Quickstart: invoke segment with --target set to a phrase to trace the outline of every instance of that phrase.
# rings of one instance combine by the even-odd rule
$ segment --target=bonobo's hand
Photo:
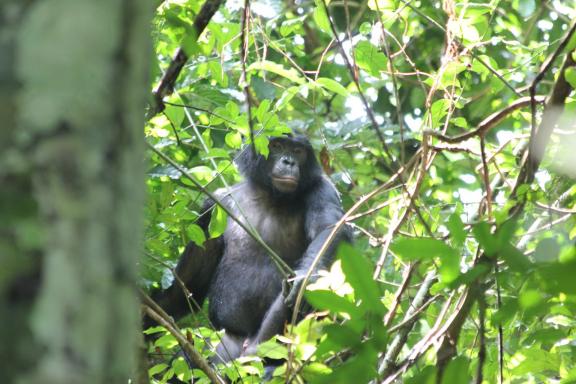
[[[259,343],[255,340],[246,339],[244,343],[243,348],[242,356],[253,356],[257,355],[257,348]]]
[[[284,280],[282,290],[284,298],[284,302],[287,307],[292,308],[294,305],[299,292],[302,286],[304,280],[304,276],[296,276],[292,282],[288,282],[287,280]]]

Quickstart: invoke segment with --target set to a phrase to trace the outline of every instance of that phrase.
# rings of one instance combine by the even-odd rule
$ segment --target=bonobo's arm
[[[202,248],[191,242],[187,245],[179,260],[175,271],[177,276],[184,282],[188,290],[193,295],[190,299],[193,309],[197,309],[195,304],[201,305],[207,294],[210,283],[223,252],[224,245],[222,237],[214,239],[210,239],[205,242]],[[151,294],[152,297],[166,312],[177,320],[190,312],[190,309],[186,295],[176,277],[171,286],[164,291],[158,290]],[[208,227],[211,217],[211,212],[214,204],[211,200],[207,200],[203,205],[202,212],[205,212],[200,218],[197,223],[205,232],[208,238]],[[145,328],[154,324],[147,317],[144,324]]]
[[[277,334],[281,333],[289,312],[289,308],[292,306],[302,282],[301,278],[305,275],[312,264],[318,252],[330,234],[335,224],[339,221],[343,214],[339,197],[335,188],[328,180],[322,179],[320,183],[308,196],[306,204],[305,231],[309,244],[295,272],[298,278],[294,283],[287,297],[281,292],[267,312],[255,338],[251,340],[245,352],[246,355],[255,354],[257,345]],[[347,227],[343,227],[337,234],[334,240],[318,264],[317,268],[327,267],[339,242],[343,240],[350,241],[352,236]]]
[[[339,196],[335,187],[327,180],[324,177],[321,182],[314,191],[309,194],[306,206],[305,231],[309,244],[295,272],[297,276],[305,275],[336,224],[343,217],[343,212]],[[338,245],[341,241],[351,241],[351,234],[348,226],[343,226],[338,232],[316,267],[318,269],[327,267],[332,260],[336,249]]]

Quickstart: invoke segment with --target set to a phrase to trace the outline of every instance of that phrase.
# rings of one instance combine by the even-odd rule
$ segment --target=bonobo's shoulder
[[[224,203],[228,201],[233,197],[238,196],[242,194],[246,191],[247,187],[246,182],[241,182],[234,185],[227,187],[217,189],[214,193],[214,196],[220,201]]]
[[[328,176],[324,175],[319,179],[317,184],[311,189],[309,193],[308,200],[312,202],[320,201],[324,201],[328,203],[335,203],[340,204],[340,194]]]

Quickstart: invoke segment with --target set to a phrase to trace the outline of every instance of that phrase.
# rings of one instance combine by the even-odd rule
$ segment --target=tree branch
[[[158,85],[153,92],[153,103],[148,114],[149,118],[164,110],[165,106],[163,100],[163,98],[169,95],[173,92],[175,83],[179,75],[189,58],[183,47],[180,47],[176,52],[168,68],[164,74]],[[224,0],[206,0],[196,17],[193,24],[196,35],[196,39],[200,36]]]

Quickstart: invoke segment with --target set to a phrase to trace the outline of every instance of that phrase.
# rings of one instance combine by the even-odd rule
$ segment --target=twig
[[[503,328],[501,324],[498,324],[498,373],[499,371],[498,380],[498,384],[504,384],[504,377],[503,373],[504,367],[504,343]],[[501,294],[501,290],[499,280],[499,270],[498,263],[495,263],[495,277],[497,297],[497,309],[500,310],[502,306]]]
[[[490,184],[489,171],[488,164],[486,159],[485,142],[485,136],[480,136],[481,160],[483,169],[482,173],[484,186],[485,186],[485,199],[488,216],[488,220],[492,220],[492,192]]]
[[[148,114],[148,118],[154,116],[165,108],[163,99],[173,92],[175,83],[179,75],[189,58],[183,47],[179,47],[168,68],[164,74],[158,85],[153,92],[153,103]],[[196,17],[193,24],[196,35],[196,39],[200,36],[224,0],[206,0]]]
[[[251,98],[246,69],[246,64],[248,52],[249,40],[249,30],[250,8],[250,0],[245,0],[242,20],[241,43],[241,53],[240,57],[241,61],[242,71],[240,82],[242,85],[244,94],[246,99],[247,115],[249,130],[250,143],[253,152],[255,155],[256,151],[254,140],[254,131],[251,108]]]
[[[531,101],[530,97],[523,97],[516,100],[501,110],[494,113],[482,121],[475,130],[455,136],[448,136],[436,131],[426,131],[431,135],[447,143],[458,143],[474,137],[485,135],[489,130],[515,110],[522,108],[528,105],[530,105]],[[546,97],[542,96],[536,96],[535,99],[538,103],[543,103]]]
[[[396,313],[397,309],[400,304],[401,298],[406,289],[408,288],[410,280],[414,271],[419,264],[418,262],[412,263],[405,269],[401,285],[396,291],[390,310],[386,314],[384,318],[384,324],[387,328],[389,326]]]
[[[485,317],[486,305],[484,296],[481,293],[478,299],[479,323],[479,336],[480,342],[478,356],[477,374],[476,379],[476,384],[482,384],[483,380],[483,368],[486,358],[486,340]]]
[[[379,377],[386,377],[391,370],[395,368],[395,362],[402,348],[406,342],[408,335],[412,328],[417,318],[418,314],[433,301],[430,301],[425,304],[424,303],[429,294],[429,290],[432,285],[437,279],[433,273],[428,273],[425,278],[415,296],[401,323],[394,327],[390,328],[389,332],[392,332],[400,328],[398,333],[389,345],[385,355],[380,361],[378,369]]]
[[[208,362],[203,358],[201,354],[197,351],[180,331],[171,318],[155,303],[146,294],[143,300],[147,303],[143,305],[143,310],[148,316],[156,321],[170,332],[176,339],[181,347],[193,363],[201,370],[202,370],[213,383],[225,384],[225,380],[218,375],[210,366]]]

